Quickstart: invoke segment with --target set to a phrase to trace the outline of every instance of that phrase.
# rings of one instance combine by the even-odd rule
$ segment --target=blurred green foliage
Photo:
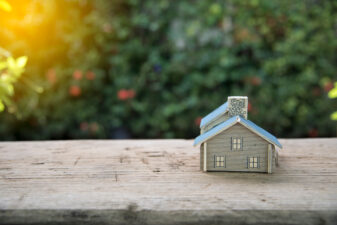
[[[15,97],[16,111],[2,113],[0,120],[0,137],[7,140],[24,139],[114,138],[122,137],[145,138],[191,138],[197,135],[199,119],[227,100],[227,95],[248,95],[250,104],[249,119],[276,135],[282,137],[335,136],[337,126],[330,120],[330,114],[337,108],[336,101],[328,98],[327,94],[336,80],[337,42],[336,34],[337,20],[337,1],[298,1],[240,0],[220,1],[119,0],[111,1],[58,0],[34,1],[12,0],[13,12],[0,12],[0,17],[7,19],[0,22],[0,45],[5,46],[15,55],[27,55],[30,62],[24,75],[31,82],[42,87],[44,91],[39,93],[17,82]]]
[[[10,56],[6,57],[0,55],[0,112],[4,111],[5,105],[10,106],[12,105],[11,97],[13,96],[14,92],[14,85],[23,72],[27,61],[27,57],[23,56],[16,59]],[[0,49],[2,51],[6,51],[1,49]]]
[[[11,5],[6,1],[8,0],[0,0],[0,10],[1,10],[5,11],[10,12],[12,8]]]
[[[27,62],[27,57],[25,56],[19,57],[18,59],[14,59],[8,51],[0,47],[0,113],[4,110],[6,104],[7,107],[12,105],[11,97],[13,96],[14,92],[14,84],[18,79],[24,71],[24,68]],[[0,0],[0,10],[10,12],[12,8],[10,4],[5,0]]]
[[[328,94],[329,98],[333,98],[331,99],[337,98],[337,82],[334,83],[334,88],[330,90]],[[337,111],[331,114],[331,119],[333,120],[337,120]]]

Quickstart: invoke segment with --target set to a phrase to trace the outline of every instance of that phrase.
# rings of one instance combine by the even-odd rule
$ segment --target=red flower
[[[248,111],[249,113],[252,109],[252,106],[250,102],[248,102]]]
[[[252,77],[250,80],[251,84],[255,86],[259,86],[262,82],[261,78],[260,78],[256,76]]]
[[[69,89],[69,94],[74,97],[77,97],[81,95],[81,89],[80,87],[76,85],[72,85]]]
[[[198,126],[199,128],[202,118],[203,117],[197,117],[194,122],[196,126]]]
[[[91,71],[88,71],[86,74],[87,81],[88,80],[94,80],[95,78],[95,73]]]
[[[317,137],[318,135],[318,130],[315,128],[311,128],[313,129],[309,130],[308,135],[311,137]]]
[[[126,89],[122,89],[120,90],[119,90],[117,95],[119,100],[125,100],[134,98],[136,94],[134,90],[132,89],[128,90]]]
[[[52,84],[56,83],[57,79],[55,70],[53,69],[49,69],[47,72],[46,76],[48,81],[49,81],[50,84]]]
[[[73,74],[73,79],[78,80],[82,79],[82,71],[78,70],[75,70]]]
[[[328,92],[334,87],[334,84],[331,82],[329,82],[324,85],[324,89],[327,93]]]
[[[128,91],[124,89],[122,89],[118,91],[118,99],[122,100],[126,100],[128,97]]]

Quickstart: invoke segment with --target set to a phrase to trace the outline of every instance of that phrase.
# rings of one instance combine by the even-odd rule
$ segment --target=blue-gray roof
[[[219,116],[227,111],[227,108],[228,104],[226,101],[224,104],[220,106],[216,109],[203,118],[202,119],[200,124],[200,128],[207,125],[209,123],[215,119]]]
[[[235,116],[221,123],[203,134],[199,135],[195,140],[194,142],[194,146],[202,143],[234,125],[234,124],[239,123],[246,127],[250,130],[258,135],[267,141],[281,148],[282,148],[282,146],[277,139],[277,138],[262,128],[258,126],[254,123],[241,117],[242,116]]]
[[[230,127],[235,124],[237,119],[236,116],[234,116],[227,120],[214,127],[206,132],[200,135],[196,138],[194,142],[194,146],[205,141],[206,140],[214,136],[220,132]]]

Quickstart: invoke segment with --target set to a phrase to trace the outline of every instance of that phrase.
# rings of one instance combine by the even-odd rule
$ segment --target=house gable
[[[262,172],[266,172],[267,168],[267,153],[269,142],[259,136],[241,124],[238,123],[221,132],[215,136],[206,141],[207,145],[207,171],[247,171]],[[242,141],[243,146],[242,150],[232,150],[231,145],[231,137],[242,137]],[[259,157],[259,167],[252,169],[247,167],[247,157]],[[224,156],[226,159],[226,168],[221,168],[215,167],[215,156]]]
[[[252,150],[252,149],[261,147],[261,145],[265,146],[269,144],[267,141],[241,124],[240,123],[236,123],[236,124],[225,130],[221,132],[215,136],[206,141],[209,149],[211,147],[222,146],[225,151],[232,152],[231,147],[231,138],[234,137],[242,137],[243,143],[243,150]]]

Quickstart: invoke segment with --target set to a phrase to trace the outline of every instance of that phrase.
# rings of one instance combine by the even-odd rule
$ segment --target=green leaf
[[[211,14],[215,15],[219,15],[220,14],[222,9],[221,10],[221,5],[217,3],[213,3],[210,7],[210,9],[209,9],[211,13]]]
[[[333,113],[332,113],[330,117],[332,120],[337,120],[337,111]]]
[[[2,70],[6,68],[7,66],[7,62],[5,61],[0,61],[0,70]]]
[[[4,10],[5,11],[10,12],[12,9],[11,5],[5,0],[0,0],[0,9]]]
[[[0,111],[1,113],[4,109],[4,105],[0,99]]]
[[[337,82],[335,82],[334,87],[334,88],[329,91],[328,96],[330,98],[337,98]]]
[[[22,56],[18,58],[17,57],[16,63],[19,68],[23,68],[26,64],[28,59],[27,56]]]
[[[8,95],[12,96],[14,93],[14,88],[12,84],[7,84],[6,88],[7,86],[7,91]]]
[[[13,57],[8,57],[7,59],[8,67],[11,69],[15,69],[16,67],[16,63]]]

